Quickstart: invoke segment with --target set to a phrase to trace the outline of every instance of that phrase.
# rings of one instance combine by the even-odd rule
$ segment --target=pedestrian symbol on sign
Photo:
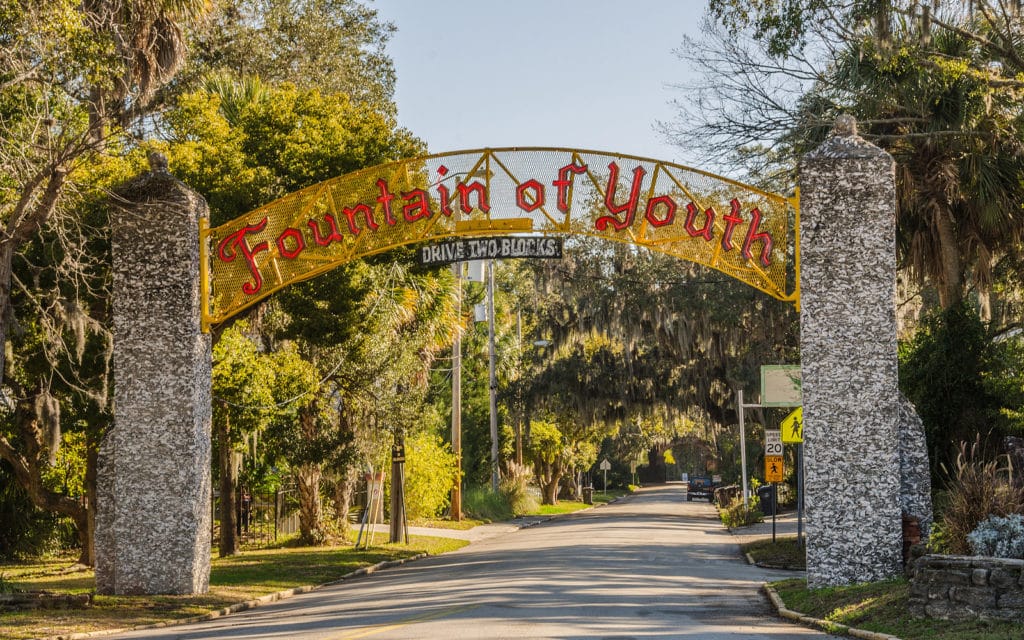
[[[781,434],[781,438],[784,443],[799,444],[803,442],[803,430],[802,407],[798,407],[785,418],[780,424]]]
[[[783,460],[783,456],[777,456],[765,455],[765,483],[783,482],[785,470]]]

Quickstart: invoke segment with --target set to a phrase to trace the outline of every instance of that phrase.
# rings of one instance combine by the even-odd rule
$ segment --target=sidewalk
[[[760,539],[771,538],[772,534],[772,516],[765,516],[764,522],[736,528],[730,530],[737,543],[741,545]],[[797,532],[797,516],[795,511],[782,512],[776,516],[776,536],[795,536]],[[804,535],[806,535],[806,516],[804,522]]]
[[[427,527],[409,526],[409,535],[417,535],[464,540],[474,542],[501,535],[538,524],[551,518],[551,516],[523,516],[512,520],[479,525],[470,529],[465,530]],[[374,536],[388,536],[390,530],[388,524],[376,524],[374,528]]]

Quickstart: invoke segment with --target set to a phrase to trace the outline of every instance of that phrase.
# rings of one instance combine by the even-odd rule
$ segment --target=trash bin
[[[582,488],[583,503],[590,505],[594,504],[593,503],[593,486],[586,486]]]
[[[775,515],[776,511],[775,494],[773,485],[765,485],[758,488],[756,492],[759,499],[761,512],[766,516]]]

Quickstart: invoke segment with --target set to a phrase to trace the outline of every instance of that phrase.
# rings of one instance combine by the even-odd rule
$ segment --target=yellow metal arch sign
[[[798,201],[688,167],[650,159],[592,151],[550,148],[503,148],[453,152],[400,161],[355,172],[297,191],[216,228],[202,229],[204,326],[219,323],[289,284],[321,274],[347,262],[409,244],[454,237],[489,235],[588,235],[641,246],[714,268],[774,297],[799,304]]]

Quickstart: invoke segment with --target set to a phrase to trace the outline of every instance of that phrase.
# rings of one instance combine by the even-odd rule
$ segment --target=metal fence
[[[287,484],[272,492],[252,492],[244,487],[239,488],[235,496],[236,514],[236,531],[240,546],[254,548],[271,546],[288,536],[299,532],[299,504],[297,488],[294,484]],[[358,524],[366,503],[366,490],[363,484],[353,494],[348,519],[351,524]],[[211,500],[212,526],[211,532],[213,541],[219,540],[220,528],[220,501],[219,492],[215,491]]]

